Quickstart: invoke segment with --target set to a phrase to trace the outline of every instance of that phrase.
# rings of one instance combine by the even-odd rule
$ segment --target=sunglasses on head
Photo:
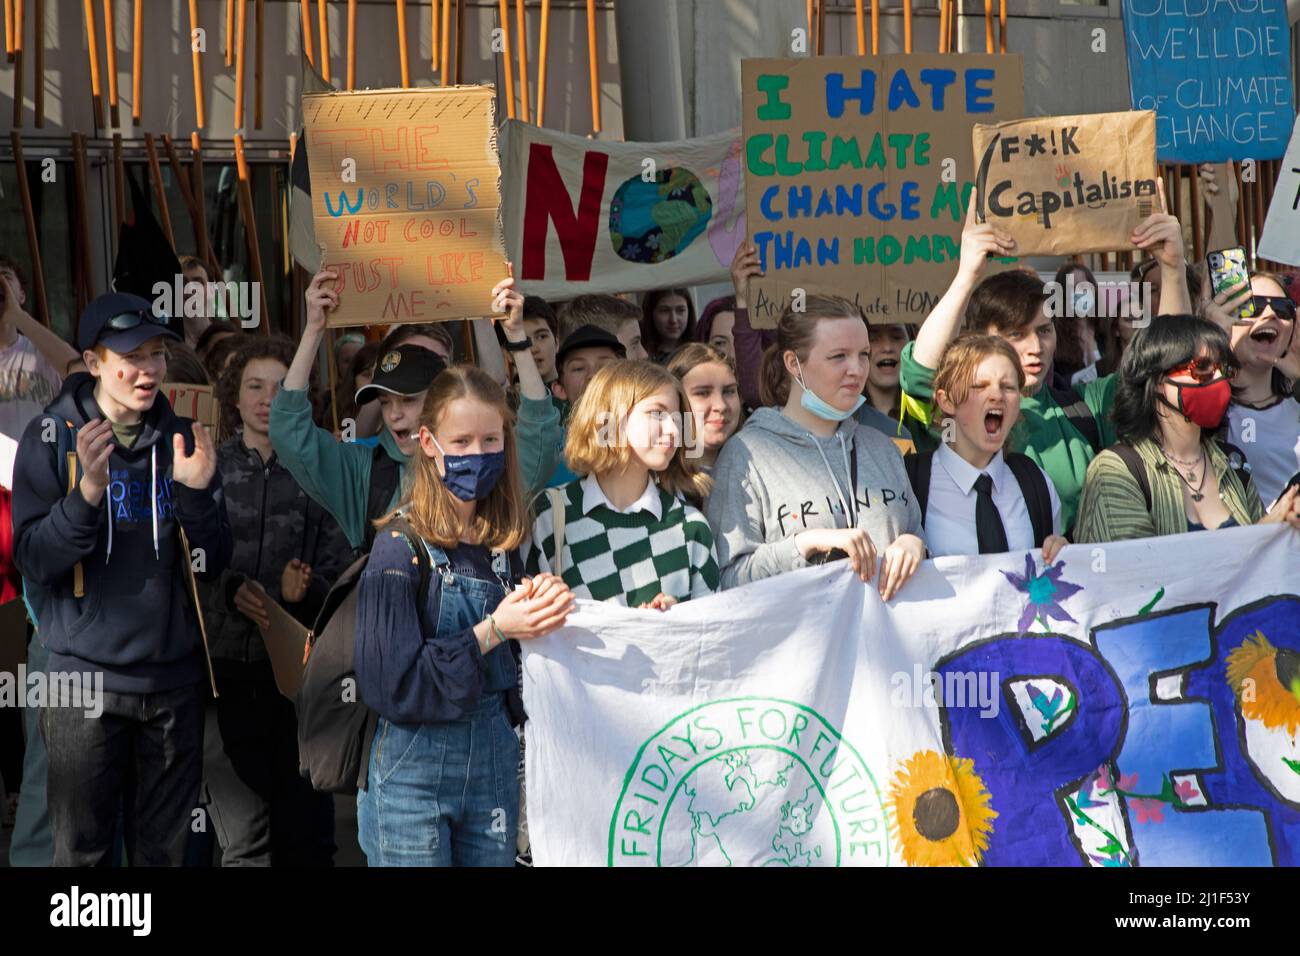
[[[161,317],[154,315],[152,311],[143,309],[120,314],[108,320],[103,327],[117,331],[124,331],[132,329],[146,323],[162,326],[166,326],[168,320],[166,316]]]
[[[1297,313],[1297,306],[1292,300],[1286,297],[1279,297],[1254,295],[1251,300],[1254,308],[1253,315],[1259,316],[1270,307],[1278,318],[1285,321],[1294,321]]]
[[[1208,382],[1214,379],[1217,373],[1221,373],[1225,378],[1231,379],[1235,377],[1236,368],[1231,366],[1225,367],[1211,358],[1198,358],[1168,370],[1165,375],[1171,378],[1178,375],[1188,375],[1200,382]]]

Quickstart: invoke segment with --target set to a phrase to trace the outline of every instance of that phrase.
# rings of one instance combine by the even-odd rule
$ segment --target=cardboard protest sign
[[[1283,154],[1294,111],[1290,62],[1290,37],[1285,0],[1222,0],[1218,2],[1175,0],[1125,0],[1123,8],[1132,108],[1157,111],[1157,155],[1163,163],[1196,163],[1251,159],[1275,159]]]
[[[176,415],[192,419],[215,430],[219,422],[220,414],[220,407],[211,386],[173,383],[163,383],[161,389]]]
[[[1289,142],[1265,221],[1258,249],[1259,258],[1300,266],[1300,119],[1298,119]]]
[[[287,698],[294,699],[302,683],[305,651],[309,631],[280,604],[268,595],[259,583],[250,579],[250,584],[258,593],[270,619],[270,626],[261,632],[270,659],[277,688]]]
[[[973,127],[974,156],[978,167],[977,216],[1011,233],[1020,254],[1069,254],[1131,248],[1130,235],[1139,222],[1160,208],[1154,142],[1155,114],[1150,112],[1114,113],[1040,118]]]
[[[599,142],[510,120],[504,126],[502,161],[510,188],[503,197],[503,217],[507,247],[523,292],[549,298],[567,298],[577,293],[615,293],[725,281],[736,250],[745,235],[739,130],[696,139],[656,143]]]
[[[316,239],[322,247],[322,265],[339,270],[339,306],[328,317],[331,326],[438,321],[483,315],[491,310],[491,288],[507,274],[499,217],[500,191],[494,120],[494,91],[490,85],[309,94],[302,96],[305,127],[312,146],[308,158]]]
[[[873,322],[920,322],[955,275],[965,208],[974,173],[967,144],[972,123],[1023,116],[1023,61],[1016,55],[911,55],[742,60],[742,120],[744,137],[746,221],[750,239],[757,246],[765,277],[751,280],[747,295],[751,321],[758,327],[773,327],[794,289],[854,297]]]

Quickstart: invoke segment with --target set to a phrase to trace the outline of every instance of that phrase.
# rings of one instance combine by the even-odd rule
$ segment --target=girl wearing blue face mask
[[[869,370],[870,342],[864,315],[856,305],[840,297],[809,295],[801,312],[788,307],[778,323],[775,344],[765,353],[759,382],[763,405],[721,450],[714,471],[714,489],[705,507],[717,547],[723,589],[813,564],[846,557],[863,582],[871,580],[881,562],[877,585],[883,598],[889,601],[925,557],[920,510],[911,492],[901,455],[888,436],[858,423],[853,415],[865,401],[862,391]]]
[[[382,520],[358,588],[357,637],[354,660],[361,700],[380,715],[370,756],[368,788],[358,792],[358,838],[371,866],[511,866],[515,861],[519,803],[519,745],[513,727],[521,722],[516,641],[537,638],[563,625],[574,596],[553,574],[524,578],[518,549],[528,530],[513,433],[513,416],[502,388],[477,367],[454,366],[435,377],[422,411],[410,487],[397,511]],[[430,570],[422,602],[417,548],[425,552]],[[413,536],[398,530],[391,520],[400,513]]]

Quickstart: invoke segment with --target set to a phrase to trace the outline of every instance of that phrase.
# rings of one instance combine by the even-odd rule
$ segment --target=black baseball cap
[[[376,363],[372,382],[357,391],[355,399],[357,405],[361,406],[378,397],[381,392],[405,396],[417,394],[428,389],[437,375],[447,368],[446,362],[433,351],[414,344],[405,344],[383,354]]]
[[[131,352],[144,342],[154,337],[181,338],[167,327],[171,319],[165,314],[156,313],[148,300],[134,294],[115,292],[99,296],[90,302],[79,318],[77,337],[79,350],[86,351],[100,345],[120,354]]]
[[[563,341],[557,353],[556,360],[557,368],[561,367],[566,356],[573,351],[584,348],[607,347],[613,350],[620,359],[626,358],[626,349],[616,336],[602,328],[593,324],[586,324],[574,330]]]

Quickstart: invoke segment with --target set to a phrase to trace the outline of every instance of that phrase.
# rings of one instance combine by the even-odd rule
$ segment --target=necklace
[[[1178,467],[1174,467],[1175,473],[1186,487],[1193,501],[1200,502],[1204,496],[1201,490],[1204,484],[1208,468],[1204,468],[1201,472],[1200,482],[1197,481],[1195,470],[1205,465],[1205,454],[1203,449],[1198,463],[1189,464],[1169,455],[1162,450],[1166,458],[1171,461],[1192,468],[1186,478]],[[1197,482],[1196,487],[1192,487],[1192,482]]]

